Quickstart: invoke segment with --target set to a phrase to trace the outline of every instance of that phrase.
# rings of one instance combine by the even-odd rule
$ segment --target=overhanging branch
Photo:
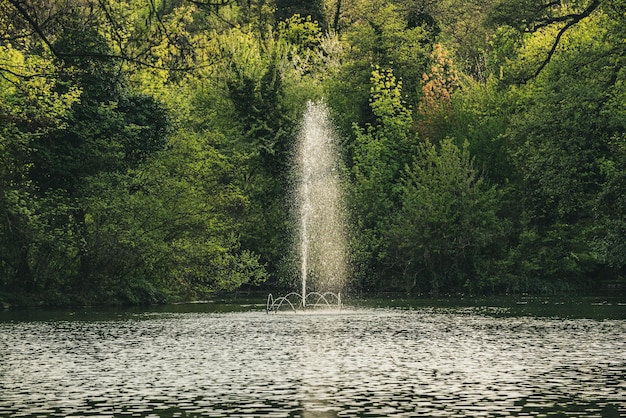
[[[52,44],[44,33],[39,24],[28,11],[20,1],[16,0],[8,0],[10,4],[14,6],[19,13],[28,23],[36,34],[55,56],[60,57],[58,53],[55,49]]]
[[[198,67],[194,64],[175,67],[154,64],[137,56],[125,54],[120,43],[122,39],[118,39],[119,54],[99,53],[84,51],[74,53],[70,52],[62,52],[56,48],[51,40],[44,31],[41,23],[39,22],[35,13],[29,9],[24,1],[16,0],[7,0],[17,12],[31,28],[35,36],[40,39],[53,56],[64,62],[69,58],[89,58],[99,60],[107,60],[122,61],[149,68],[174,71],[186,72]],[[100,8],[102,9],[109,24],[111,24],[114,30],[119,28],[117,24],[102,1],[98,1]],[[159,25],[164,26],[159,16]],[[220,4],[225,4],[229,1],[221,1]],[[167,33],[168,41],[172,41]],[[159,26],[159,30],[164,29]],[[0,67],[0,71],[5,70]]]
[[[567,30],[582,20],[586,18],[598,8],[600,4],[600,0],[593,0],[584,11],[578,14],[571,14],[544,21],[539,24],[541,25],[534,28],[544,27],[556,23],[566,22],[564,26],[559,31],[553,42],[548,54],[531,77],[526,80],[537,77],[548,64],[554,55],[563,36]]]

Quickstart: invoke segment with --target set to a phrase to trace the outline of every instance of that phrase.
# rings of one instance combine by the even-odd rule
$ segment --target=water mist
[[[339,149],[327,106],[322,102],[309,102],[303,118],[294,157],[293,167],[295,180],[294,201],[294,214],[297,224],[297,250],[300,262],[301,293],[294,292],[276,300],[270,295],[268,299],[268,310],[275,310],[285,302],[293,308],[297,306],[304,307],[311,305],[329,305],[331,299],[341,303],[340,294],[346,282],[347,276],[347,255],[346,220],[339,161]],[[293,303],[293,295],[299,300]],[[311,304],[307,299],[314,299]]]

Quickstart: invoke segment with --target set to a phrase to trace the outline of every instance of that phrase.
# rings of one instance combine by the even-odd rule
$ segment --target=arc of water
[[[312,298],[317,298],[314,303],[309,303],[308,306],[302,295],[296,292],[291,292],[285,296],[274,298],[272,294],[269,294],[266,305],[266,309],[267,313],[280,311],[283,305],[288,305],[290,309],[295,312],[298,307],[303,307],[307,306],[311,308],[321,307],[328,308],[335,307],[341,309],[342,305],[340,293],[326,292],[322,293],[316,292],[311,292],[307,293],[307,297]],[[295,303],[289,298],[295,298],[296,302]]]

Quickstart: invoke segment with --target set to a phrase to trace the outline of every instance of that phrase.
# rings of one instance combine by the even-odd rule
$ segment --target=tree
[[[319,95],[319,83],[317,79],[325,57],[324,43],[326,39],[322,36],[318,25],[310,20],[295,16],[279,24],[275,37],[260,41],[254,32],[236,29],[215,39],[223,58],[214,77],[215,83],[201,85],[196,94],[200,126],[223,133],[227,138],[219,148],[224,154],[234,158],[243,157],[239,166],[238,183],[251,202],[243,223],[240,238],[243,247],[260,254],[274,280],[288,280],[293,266],[289,265],[293,226],[289,214],[291,202],[291,170],[293,147],[306,101]]]
[[[237,186],[235,161],[229,161],[214,148],[221,140],[219,135],[181,130],[170,137],[168,150],[157,153],[138,169],[130,171],[127,175],[105,174],[90,178],[89,188],[93,190],[85,200],[87,238],[86,243],[90,260],[92,282],[96,292],[127,303],[164,300],[169,297],[194,299],[218,290],[233,290],[245,283],[257,283],[265,280],[266,271],[259,261],[259,256],[242,247],[239,240],[241,225],[250,202]]]
[[[29,59],[43,64],[40,68],[49,72],[45,75],[32,73],[30,66],[21,65],[22,72],[6,80],[14,86],[7,91],[11,105],[6,108],[7,114],[25,111],[22,117],[7,119],[4,130],[13,165],[18,168],[7,181],[3,219],[8,219],[2,235],[6,240],[7,257],[3,263],[11,279],[6,284],[9,289],[20,289],[36,295],[47,294],[50,301],[62,299],[64,295],[96,291],[105,272],[95,272],[102,265],[93,262],[102,255],[100,247],[90,247],[89,215],[87,204],[93,192],[99,196],[101,191],[89,189],[94,177],[113,178],[137,167],[165,146],[169,123],[164,110],[152,97],[133,94],[120,74],[120,64],[103,58],[110,53],[108,41],[99,33],[78,23],[55,39],[51,47],[63,56],[62,60],[28,53]],[[26,107],[21,111],[18,102],[25,99]],[[26,95],[20,90],[26,86],[31,91]],[[15,58],[20,55],[5,47]]]
[[[319,0],[310,1],[310,0],[299,1],[289,0],[275,0],[276,12],[276,21],[283,21],[295,15],[298,15],[304,17],[309,17],[313,22],[317,22],[322,28],[325,28],[327,19],[324,12],[323,1]]]
[[[615,97],[621,97],[623,72],[623,45],[613,43],[613,37],[623,30],[605,15],[598,14],[578,24],[567,33],[561,42],[567,42],[568,48],[553,57],[543,71],[520,92],[518,109],[524,109],[514,116],[507,135],[521,183],[515,196],[520,208],[521,229],[518,249],[512,253],[521,275],[534,278],[541,277],[549,290],[572,287],[591,287],[602,269],[590,239],[590,231],[595,229],[594,221],[595,203],[607,183],[605,161],[613,160],[610,144],[623,133],[626,125],[619,113],[614,113]]]
[[[445,45],[446,49],[450,52],[459,70],[462,70],[465,75],[476,80],[484,81],[487,76],[486,71],[485,55],[491,49],[488,42],[492,34],[492,29],[484,23],[495,2],[494,0],[449,0],[435,1],[424,0],[416,2],[408,2],[412,4],[420,4],[423,11],[421,13],[431,17],[434,22],[430,24],[439,29],[436,39],[433,39],[433,43],[437,42]]]
[[[530,33],[545,32],[550,38],[541,54],[537,54],[527,71],[517,76],[517,81],[523,83],[538,75],[549,63],[557,51],[565,34],[572,28],[596,13],[601,9],[601,0],[571,1],[516,0],[500,0],[492,9],[489,19],[493,24],[510,26],[522,32]]]
[[[460,80],[451,60],[440,44],[434,44],[431,56],[431,66],[428,72],[424,73],[422,77],[422,95],[417,109],[419,117],[418,128],[421,137],[436,142],[440,141],[452,124],[454,117],[452,102],[452,95],[460,88]]]
[[[392,71],[377,68],[372,73],[370,106],[376,118],[376,124],[370,124],[364,128],[354,127],[356,136],[353,147],[351,172],[352,176],[351,209],[356,226],[353,248],[356,252],[357,265],[365,266],[360,273],[364,275],[361,279],[380,281],[376,286],[381,286],[387,272],[387,246],[384,235],[389,226],[389,214],[395,211],[399,202],[401,173],[404,165],[409,162],[415,145],[415,140],[411,133],[412,115],[402,99],[402,83],[397,81]],[[372,283],[363,283],[367,286]]]
[[[345,45],[341,68],[328,83],[328,99],[331,106],[335,109],[340,127],[346,135],[350,134],[351,126],[354,121],[361,124],[374,123],[376,118],[369,106],[370,80],[372,69],[378,67],[393,70],[395,76],[402,81],[404,97],[409,108],[416,109],[421,89],[421,78],[427,67],[430,53],[429,34],[422,26],[409,26],[407,20],[392,2],[375,3],[367,2],[357,2],[346,8],[343,21],[346,27],[341,33],[341,38]]]
[[[60,279],[71,267],[68,262],[76,248],[66,234],[67,228],[61,220],[68,209],[66,203],[56,200],[54,194],[42,194],[36,183],[32,180],[33,166],[32,151],[39,139],[67,126],[67,118],[79,98],[80,90],[74,86],[66,87],[62,81],[54,77],[57,67],[46,57],[33,54],[14,48],[10,45],[0,46],[0,59],[7,67],[15,70],[1,72],[0,83],[0,277],[0,291],[10,289],[33,293],[47,286],[49,281]],[[23,77],[22,72],[31,75]]]
[[[446,139],[438,147],[424,140],[412,164],[407,165],[401,191],[401,209],[396,213],[390,235],[395,255],[401,268],[396,272],[403,275],[407,291],[429,292],[436,295],[442,292],[474,292],[492,280],[489,262],[497,253],[496,249],[501,227],[497,214],[499,202],[496,189],[487,185],[476,169],[470,156],[467,142],[460,150],[451,139]]]
[[[622,135],[613,137],[610,142],[611,152],[600,161],[600,167],[607,180],[598,196],[594,206],[594,218],[596,222],[592,231],[592,248],[597,252],[599,260],[609,266],[614,276],[623,280],[626,274],[626,242],[624,238],[626,234],[626,148],[625,144],[626,138]]]
[[[4,41],[27,37],[60,60],[73,60],[79,58],[106,61],[111,60],[133,65],[170,69],[177,71],[189,71],[196,64],[197,50],[201,44],[200,39],[191,35],[189,31],[190,15],[198,7],[194,2],[168,1],[140,1],[118,2],[107,0],[59,0],[52,2],[37,0],[8,0],[0,10],[0,19],[11,22],[5,34]],[[56,40],[68,31],[78,32],[96,27],[100,35],[108,42],[110,49],[106,51],[96,50],[65,50]]]
[[[164,109],[151,97],[131,93],[117,63],[91,58],[90,53],[108,54],[109,50],[106,40],[98,33],[91,29],[81,28],[76,31],[67,31],[55,44],[56,49],[65,51],[73,57],[62,62],[60,77],[65,85],[80,89],[80,102],[74,103],[66,124],[62,128],[51,132],[33,144],[33,178],[42,189],[61,188],[76,196],[80,188],[82,179],[103,171],[119,171],[134,167],[151,153],[164,147],[168,123]],[[79,51],[87,51],[85,57]]]

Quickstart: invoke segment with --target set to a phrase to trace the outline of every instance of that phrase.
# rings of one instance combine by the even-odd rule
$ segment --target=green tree
[[[321,27],[326,27],[326,19],[322,0],[316,0],[312,1],[308,0],[303,1],[285,0],[275,0],[276,14],[276,21],[283,21],[288,19],[295,15],[299,15],[305,17],[309,17],[313,22],[318,22]]]
[[[592,244],[598,255],[599,260],[610,268],[614,277],[623,280],[626,275],[626,229],[626,148],[625,144],[626,138],[622,135],[621,137],[617,136],[612,139],[610,144],[612,153],[600,161],[601,171],[606,175],[607,180],[598,196],[594,206],[594,215],[596,222],[592,234],[593,239]]]
[[[401,208],[395,217],[390,236],[399,268],[396,273],[402,277],[407,291],[428,292],[436,295],[442,292],[475,292],[494,279],[494,268],[491,264],[498,253],[497,244],[502,229],[497,214],[499,203],[496,189],[487,185],[474,166],[467,142],[460,150],[451,139],[445,139],[438,148],[428,142],[423,142],[414,162],[406,168],[402,189]]]
[[[402,83],[397,81],[391,70],[375,69],[372,73],[370,106],[376,118],[376,124],[362,128],[355,125],[355,139],[352,151],[352,162],[351,171],[353,184],[351,188],[351,209],[355,224],[356,234],[353,240],[353,248],[355,252],[355,263],[361,267],[361,280],[372,280],[372,283],[363,282],[362,286],[380,286],[387,273],[387,246],[384,233],[389,227],[390,215],[398,207],[400,192],[400,179],[404,165],[409,162],[414,150],[415,140],[411,133],[412,115],[402,99]]]
[[[0,71],[0,161],[0,291],[36,292],[49,285],[49,281],[60,280],[64,273],[72,270],[71,259],[77,248],[67,234],[67,227],[61,220],[68,209],[66,203],[53,194],[42,194],[36,183],[32,181],[33,164],[32,151],[39,139],[67,126],[67,116],[79,97],[79,90],[74,87],[59,88],[64,84],[53,76],[57,69],[52,61],[45,55],[31,54],[28,49],[30,42],[23,40],[25,50],[20,50],[9,45],[0,46],[0,57],[4,67]]]
[[[317,56],[322,47],[323,40],[318,26],[309,20],[295,16],[279,25],[277,37],[260,41],[254,32],[236,29],[218,39],[223,57],[217,73],[209,75],[215,78],[215,84],[203,85],[196,93],[197,119],[198,124],[223,133],[226,138],[219,150],[230,157],[243,156],[239,169],[238,183],[250,201],[250,206],[243,223],[241,237],[242,246],[261,255],[275,281],[291,276],[289,262],[293,227],[289,216],[291,183],[290,172],[294,141],[299,129],[300,118],[307,100],[317,94],[315,77],[319,72],[319,65],[305,57]]]
[[[215,147],[221,142],[220,135],[207,133],[199,134],[181,129],[169,138],[168,150],[158,153],[139,168],[125,175],[105,174],[90,178],[90,187],[93,191],[86,200],[87,245],[98,294],[108,295],[110,299],[130,303],[146,301],[158,301],[170,298],[194,299],[218,290],[233,290],[245,283],[265,281],[266,271],[259,261],[259,256],[241,247],[239,237],[242,220],[250,204],[236,184],[236,161],[228,161]]]
[[[75,196],[79,191],[81,179],[105,171],[122,171],[132,167],[147,157],[150,153],[163,148],[168,123],[163,109],[149,96],[134,95],[129,89],[123,76],[119,64],[93,55],[108,55],[111,51],[105,38],[92,28],[81,28],[65,32],[55,43],[55,49],[68,55],[61,64],[61,79],[66,86],[73,86],[81,91],[80,101],[75,103],[65,125],[34,144],[34,160],[33,177],[42,189],[61,188]]]
[[[451,52],[455,62],[460,70],[466,75],[475,80],[484,80],[487,76],[485,58],[490,49],[489,40],[492,35],[493,29],[484,23],[493,7],[495,0],[449,0],[433,1],[423,0],[411,3],[422,4],[423,11],[432,17],[440,31],[437,38],[433,42],[438,42],[444,44],[447,50]]]
[[[392,69],[396,77],[402,81],[404,95],[408,107],[416,110],[421,91],[421,78],[427,67],[431,50],[429,33],[421,26],[409,26],[405,17],[392,2],[377,3],[365,2],[356,2],[345,14],[346,29],[341,33],[341,39],[344,44],[341,68],[328,83],[328,100],[337,115],[339,125],[346,135],[350,135],[350,129],[353,122],[362,124],[375,122],[376,118],[369,105],[369,97],[371,84],[370,80],[372,69],[377,67]]]
[[[622,114],[614,112],[619,101],[623,99],[623,45],[613,43],[614,36],[623,32],[618,22],[605,15],[599,14],[579,23],[561,40],[569,46],[554,57],[540,74],[519,91],[519,110],[513,118],[507,136],[521,181],[514,197],[519,203],[521,225],[520,240],[512,255],[521,275],[529,280],[541,278],[547,291],[562,288],[591,286],[602,269],[588,234],[596,228],[594,218],[597,197],[605,192],[607,178],[606,161],[613,161],[610,144],[623,133],[626,125]],[[535,37],[543,38],[546,34],[535,34]]]

